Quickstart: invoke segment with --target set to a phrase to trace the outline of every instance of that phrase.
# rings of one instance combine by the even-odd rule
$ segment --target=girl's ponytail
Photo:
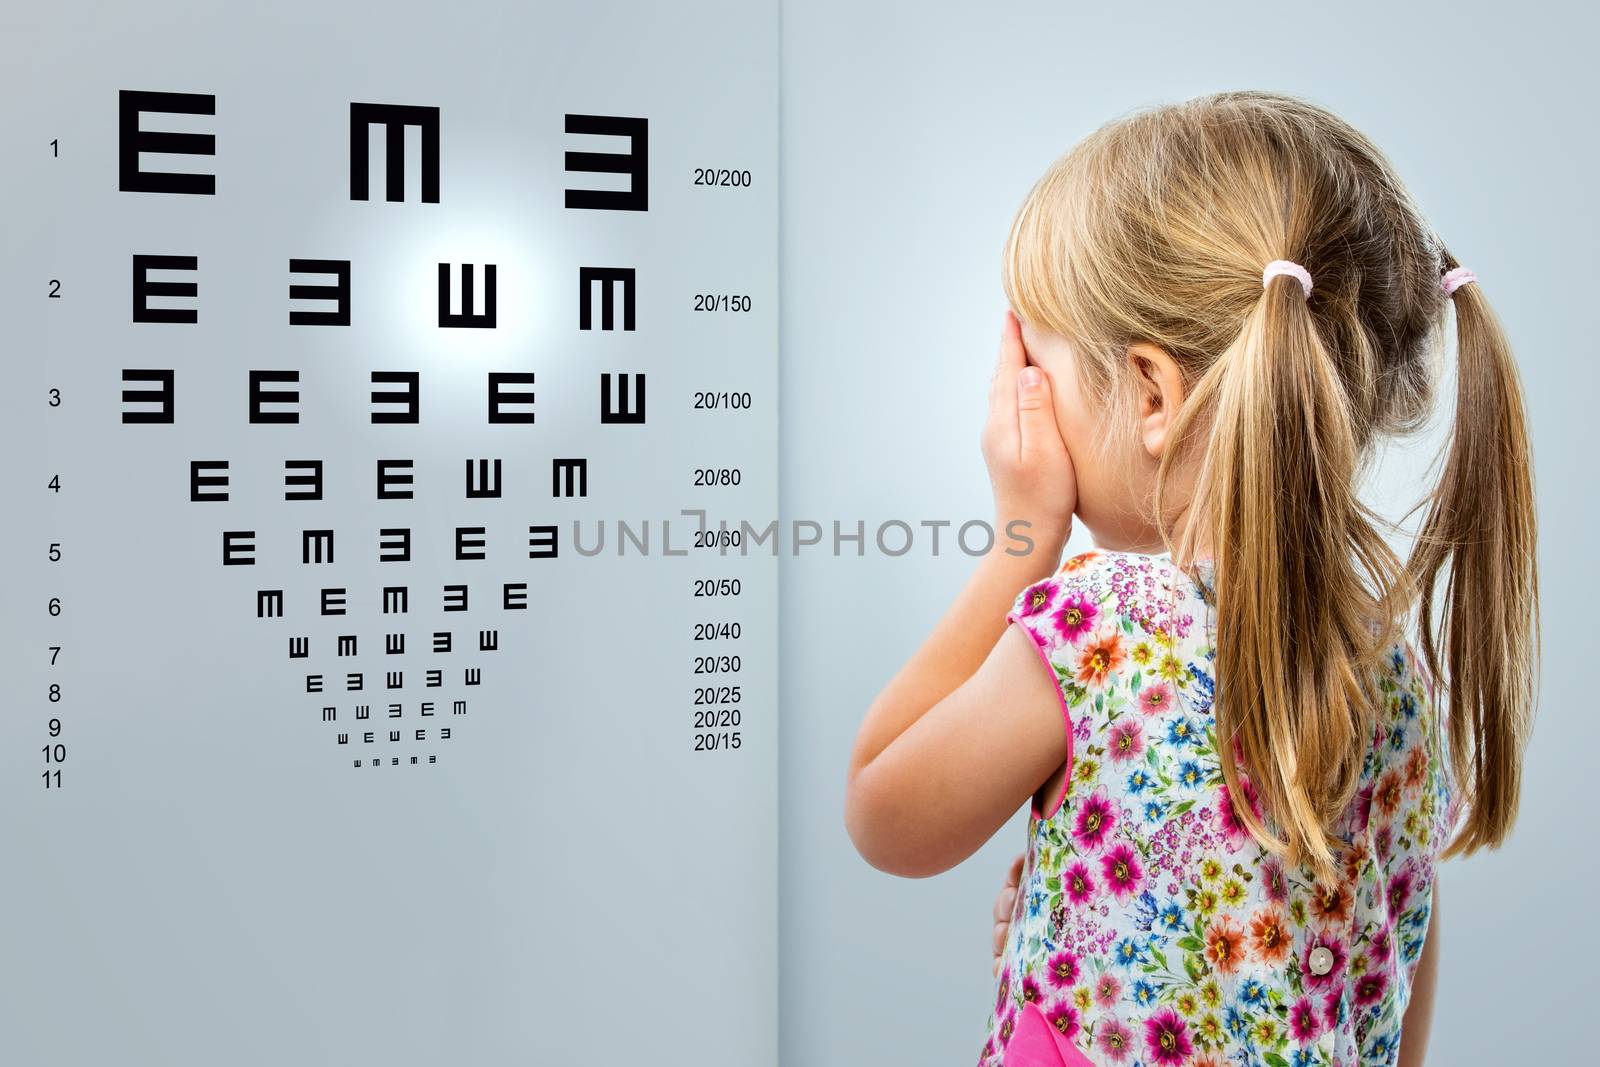
[[[1428,509],[1407,567],[1420,599],[1420,643],[1430,673],[1446,681],[1450,762],[1469,807],[1466,822],[1444,855],[1464,854],[1501,843],[1513,823],[1518,805],[1522,756],[1533,723],[1534,669],[1539,653],[1536,530],[1531,452],[1518,373],[1507,338],[1478,283],[1454,288],[1458,379],[1452,440],[1439,482],[1425,502]],[[1436,578],[1448,566],[1436,631],[1434,613]],[[1459,266],[1447,251],[1442,258],[1447,271]]]
[[[1198,536],[1209,539],[1214,562],[1218,694],[1215,700],[1218,754],[1235,815],[1269,848],[1274,839],[1261,820],[1262,803],[1278,825],[1277,849],[1331,879],[1334,861],[1328,833],[1356,791],[1375,722],[1375,702],[1363,683],[1393,634],[1403,566],[1356,495],[1357,477],[1372,416],[1371,367],[1343,366],[1320,336],[1306,295],[1291,277],[1269,279],[1234,342],[1202,376],[1174,431],[1182,437],[1197,412],[1209,410],[1208,424],[1194,432],[1206,442],[1193,499],[1199,521],[1187,523],[1179,553],[1187,559]],[[1160,482],[1176,459],[1169,449]],[[1243,759],[1248,781],[1242,781],[1236,758]],[[1345,360],[1372,358],[1358,351]]]

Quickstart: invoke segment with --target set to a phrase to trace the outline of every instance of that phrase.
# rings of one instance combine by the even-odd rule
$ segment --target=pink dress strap
[[[1005,1048],[1003,1059],[1004,1067],[1094,1067],[1093,1063],[1065,1036],[1049,1023],[1036,1001],[1029,1001],[1023,1007],[1015,1030]]]

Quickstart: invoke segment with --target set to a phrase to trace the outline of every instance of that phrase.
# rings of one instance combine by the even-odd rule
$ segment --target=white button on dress
[[[1330,949],[1324,946],[1318,946],[1313,948],[1308,957],[1308,963],[1310,971],[1317,976],[1322,976],[1327,974],[1333,969],[1334,957]]]

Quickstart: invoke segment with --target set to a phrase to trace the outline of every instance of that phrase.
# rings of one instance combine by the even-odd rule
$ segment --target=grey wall
[[[1593,566],[1585,545],[1594,515],[1588,434],[1595,380],[1588,278],[1596,234],[1590,42],[1599,28],[1593,9],[1541,11],[1527,5],[1346,3],[1318,9],[1217,0],[1205,5],[1011,4],[1005,13],[947,1],[875,5],[812,0],[784,5],[782,32],[782,503],[788,517],[846,521],[988,518],[989,491],[977,443],[1003,298],[997,255],[1014,207],[1049,160],[1105,120],[1134,106],[1245,85],[1297,92],[1337,110],[1383,145],[1457,255],[1476,270],[1520,350],[1534,425],[1542,525],[1545,654],[1541,711],[1528,761],[1521,823],[1504,849],[1446,865],[1434,1063],[1497,1063],[1503,1049],[1530,1063],[1582,1046],[1597,938],[1582,902],[1600,874],[1588,791],[1590,758]],[[1021,816],[962,867],[928,881],[899,880],[872,870],[856,856],[842,828],[842,788],[849,743],[866,704],[927,633],[971,568],[959,553],[885,558],[869,547],[866,558],[803,553],[785,561],[782,585],[781,1060],[788,1067],[963,1063],[977,1058],[990,991],[988,911],[1006,861],[1023,843]],[[1383,466],[1373,491],[1386,505],[1418,494],[1422,464],[1414,447]]]

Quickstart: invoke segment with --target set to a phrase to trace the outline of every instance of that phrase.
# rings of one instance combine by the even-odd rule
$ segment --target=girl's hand
[[[1036,548],[1059,555],[1066,543],[1076,502],[1075,473],[1058,426],[1049,378],[1028,360],[1016,315],[1008,309],[1005,315],[999,352],[989,394],[989,413],[982,437],[982,449],[993,487],[997,515],[996,528],[997,543],[1012,539],[1007,524],[1020,519],[1029,523],[1016,532],[1035,539]]]
[[[993,959],[993,974],[998,977],[1000,970],[1005,946],[1009,933],[1009,927],[1019,889],[1025,854],[1019,853],[1011,863],[1001,890],[994,904]]]

